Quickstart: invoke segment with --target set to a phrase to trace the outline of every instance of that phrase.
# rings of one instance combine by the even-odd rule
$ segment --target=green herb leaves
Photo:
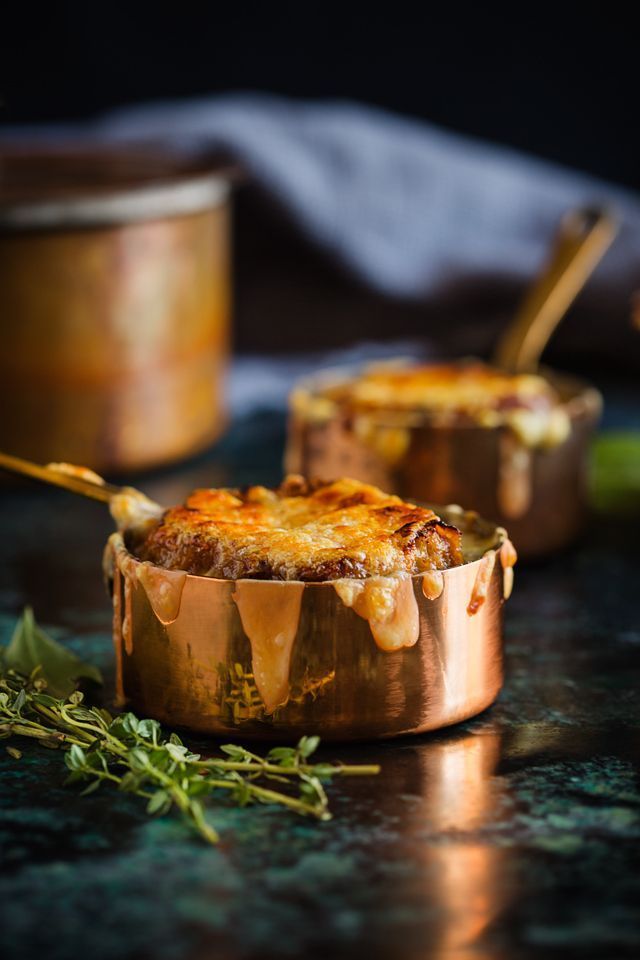
[[[85,663],[39,628],[35,621],[31,608],[27,607],[16,625],[11,641],[5,649],[0,651],[0,662],[5,670],[13,670],[28,677],[36,668],[40,668],[40,674],[46,681],[48,690],[53,697],[66,697],[76,689],[80,680],[87,679],[99,685],[103,683],[100,671],[94,666]]]
[[[304,736],[295,747],[275,747],[264,758],[238,745],[221,745],[219,756],[204,758],[190,750],[175,733],[165,736],[157,720],[141,719],[129,712],[114,717],[106,710],[86,704],[82,693],[68,686],[80,676],[95,679],[100,674],[60,647],[38,629],[28,609],[19,623],[0,670],[0,739],[19,736],[36,740],[44,747],[64,749],[69,783],[83,783],[85,797],[106,784],[145,799],[148,815],[163,815],[175,808],[201,837],[209,843],[217,842],[218,834],[208,820],[202,801],[233,802],[242,807],[255,803],[278,804],[299,814],[325,820],[331,818],[324,786],[338,775],[368,775],[380,772],[377,766],[314,765],[308,762],[320,743],[318,736]],[[48,664],[32,663],[34,655],[41,649],[46,653]],[[7,753],[19,760],[20,751],[9,745]],[[58,696],[51,693],[62,688],[65,692]]]

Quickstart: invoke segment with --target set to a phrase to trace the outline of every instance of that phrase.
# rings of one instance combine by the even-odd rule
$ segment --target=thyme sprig
[[[377,766],[311,763],[310,759],[319,745],[319,737],[304,736],[295,747],[275,747],[262,757],[240,746],[228,744],[220,747],[221,756],[204,757],[190,751],[175,732],[165,736],[159,723],[151,719],[140,719],[130,712],[112,716],[106,709],[86,704],[82,693],[77,690],[66,697],[54,697],[49,693],[41,668],[37,667],[28,676],[10,668],[0,675],[0,738],[18,737],[29,738],[48,748],[63,749],[68,770],[67,783],[86,782],[82,795],[87,795],[107,784],[145,799],[147,813],[162,815],[176,808],[196,832],[208,843],[217,843],[218,834],[207,818],[203,802],[229,800],[242,807],[253,803],[278,804],[302,815],[327,820],[331,818],[325,786],[336,776],[372,775],[380,772]],[[10,746],[6,750],[17,760],[21,752]]]

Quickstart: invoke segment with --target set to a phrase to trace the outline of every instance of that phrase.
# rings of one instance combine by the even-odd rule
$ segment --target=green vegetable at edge
[[[591,502],[595,509],[603,513],[634,514],[640,513],[640,431],[607,431],[600,434],[595,440],[592,447],[591,468]]]
[[[377,766],[308,763],[319,744],[318,736],[303,737],[295,747],[275,747],[264,758],[237,745],[220,746],[221,756],[204,758],[190,750],[174,732],[165,737],[158,721],[138,718],[130,712],[113,716],[102,708],[87,705],[76,685],[81,677],[101,683],[100,672],[80,660],[37,627],[31,610],[27,607],[8,647],[0,653],[0,739],[17,736],[33,739],[44,747],[64,749],[69,783],[86,782],[84,796],[108,784],[146,799],[148,814],[165,814],[175,807],[204,840],[214,844],[219,837],[207,819],[202,801],[227,799],[242,807],[252,803],[278,804],[300,814],[324,820],[331,819],[324,785],[339,775],[371,775],[380,772]],[[20,759],[20,751],[10,745],[6,750],[13,759]]]

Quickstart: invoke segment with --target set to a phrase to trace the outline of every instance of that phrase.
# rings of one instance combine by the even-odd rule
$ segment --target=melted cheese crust
[[[554,445],[563,441],[569,432],[569,419],[554,388],[541,376],[525,374],[511,375],[476,361],[451,364],[407,365],[378,365],[366,369],[356,378],[347,382],[329,385],[310,398],[312,416],[319,413],[318,405],[333,406],[351,415],[363,417],[387,415],[396,424],[398,415],[418,415],[444,425],[456,422],[471,423],[487,427],[508,426],[527,446]]]
[[[341,387],[329,388],[328,394],[360,408],[446,410],[453,409],[466,412],[475,412],[486,409],[498,409],[518,405],[530,407],[555,403],[557,398],[555,392],[543,377],[528,374],[510,375],[478,362],[454,364],[437,364],[406,366],[373,366],[364,371],[361,376]]]
[[[183,505],[168,510],[137,551],[140,558],[169,569],[181,569],[197,575],[232,579],[251,578],[316,582],[344,578],[361,578],[444,569],[462,564],[461,533],[428,509],[411,504],[358,481],[344,478],[331,483],[307,482],[299,477],[289,477],[277,491],[256,485],[245,490],[211,489],[196,490]]]

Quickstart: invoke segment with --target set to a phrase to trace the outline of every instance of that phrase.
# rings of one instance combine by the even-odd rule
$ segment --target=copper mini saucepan
[[[367,410],[361,415],[330,396],[341,383],[357,381],[361,370],[327,371],[301,382],[292,394],[285,469],[325,479],[346,474],[414,500],[471,505],[483,515],[507,527],[520,555],[531,557],[543,555],[568,545],[579,531],[585,515],[589,440],[598,422],[602,403],[599,393],[589,385],[564,374],[539,369],[540,356],[559,321],[613,239],[617,228],[614,216],[604,209],[573,210],[562,220],[551,255],[496,348],[493,365],[498,371],[514,375],[539,373],[557,393],[557,413],[563,424],[562,435],[551,443],[523,443],[505,423],[489,426],[452,416],[430,415],[428,408],[411,410],[403,402],[390,410]]]
[[[501,688],[503,676],[502,607],[512,588],[515,554],[504,530],[455,505],[437,510],[442,517],[462,529],[465,564],[447,570],[397,578],[310,582],[213,579],[170,570],[137,560],[127,545],[127,531],[112,534],[105,552],[105,567],[113,598],[113,630],[117,668],[117,697],[138,711],[172,725],[214,735],[238,734],[246,738],[293,738],[313,730],[329,740],[388,737],[431,730],[471,717],[491,704]],[[111,503],[112,511],[126,518],[129,504],[152,519],[162,510],[140,495],[101,483],[94,475],[52,467],[42,468],[0,454],[0,465]],[[381,588],[393,592],[392,613],[383,621],[374,621],[353,598]]]
[[[586,511],[589,440],[600,418],[601,398],[595,389],[577,379],[550,372],[545,376],[558,393],[560,409],[569,427],[565,439],[553,446],[526,446],[505,426],[489,427],[461,421],[444,424],[409,412],[388,417],[371,413],[359,418],[324,397],[325,388],[358,378],[358,371],[321,373],[300,383],[292,396],[286,470],[324,479],[346,474],[389,490],[406,499],[426,502],[471,504],[483,515],[507,527],[519,554],[529,557],[544,555],[571,542],[579,531]]]

